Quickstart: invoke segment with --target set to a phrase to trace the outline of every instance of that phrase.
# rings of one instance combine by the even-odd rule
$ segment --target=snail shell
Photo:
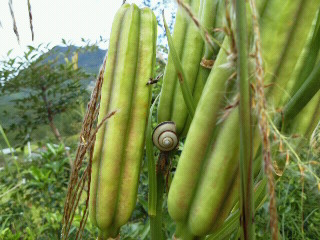
[[[159,123],[153,132],[152,138],[153,142],[158,149],[162,151],[170,151],[176,148],[179,142],[178,139],[176,132],[176,126],[174,122],[170,121]]]

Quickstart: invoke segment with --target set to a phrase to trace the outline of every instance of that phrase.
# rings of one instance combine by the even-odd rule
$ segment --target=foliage
[[[87,102],[88,94],[83,83],[90,75],[82,69],[75,67],[75,62],[70,59],[75,50],[64,41],[68,50],[58,55],[56,49],[40,46],[36,48],[30,47],[22,58],[12,58],[8,52],[8,59],[1,61],[0,74],[0,89],[2,94],[8,94],[19,96],[11,101],[17,111],[15,124],[11,125],[10,130],[15,131],[22,144],[30,139],[35,129],[50,123],[50,116],[61,123],[60,129],[69,136],[73,135],[81,126],[81,122],[84,112],[75,113],[81,103]],[[0,239],[60,239],[61,225],[66,190],[69,178],[70,166],[65,156],[65,147],[48,144],[36,152],[27,160],[22,156],[0,155],[0,166],[4,165],[1,160],[5,160],[5,167],[0,169]],[[315,156],[311,155],[309,149],[298,147],[297,154],[302,159],[288,165],[276,155],[277,167],[282,163],[282,167],[286,169],[276,183],[277,208],[280,233],[283,239],[320,239],[320,233],[320,186],[316,182],[314,176],[308,170],[319,176],[320,170],[319,160]],[[148,186],[147,164],[144,158],[139,185],[137,205],[130,220],[121,230],[121,239],[149,239],[150,231],[147,200]],[[256,234],[256,239],[270,239],[269,212],[267,201],[255,216]],[[175,231],[175,225],[168,214],[166,199],[163,205],[163,228],[168,240]],[[87,193],[85,189],[71,229],[71,240],[79,226],[85,198]],[[97,231],[88,219],[84,234],[83,239],[95,239]],[[181,141],[179,149],[174,154],[168,183],[172,179],[183,145]],[[144,4],[159,12],[170,1],[164,0],[152,6],[150,0],[143,0]],[[160,76],[163,72],[166,60],[157,55],[157,64],[156,75]],[[153,102],[161,90],[161,80],[154,85],[152,95]],[[77,52],[93,50],[97,47],[88,45],[75,51]],[[167,52],[166,48],[158,45],[158,52]],[[160,31],[161,44],[164,38],[164,29],[162,34]],[[75,137],[70,142],[78,141],[79,136]],[[6,128],[0,135],[5,136]],[[153,117],[155,126],[156,113]],[[276,153],[277,144],[273,149]],[[174,27],[172,20],[170,28]],[[174,19],[173,13],[170,20]],[[24,137],[29,134],[29,138]]]
[[[6,155],[8,166],[0,172],[0,239],[12,240],[17,239],[60,239],[61,221],[66,190],[69,177],[69,165],[62,146],[56,146],[52,144],[48,144],[33,155],[32,161],[23,160],[21,156],[17,159],[19,168],[14,164],[15,159]],[[320,194],[316,184],[311,175],[305,171],[303,181],[296,165],[290,164],[282,177],[278,179],[276,187],[280,229],[283,239],[302,239],[303,233],[305,239],[318,239],[320,235],[319,229],[316,227],[320,225],[320,210],[319,206]],[[129,222],[121,230],[122,239],[148,239],[150,229],[147,211],[147,193],[148,189],[147,164],[144,160],[140,180],[137,205]],[[268,222],[268,201],[258,212],[255,218],[257,239],[270,239]],[[163,222],[167,240],[171,237],[175,230],[174,224],[167,212],[166,202],[164,202],[164,218]],[[95,227],[88,221],[84,234],[83,239],[93,239],[97,235]],[[73,234],[80,221],[79,212],[84,208],[84,195],[72,227]],[[177,163],[178,156],[183,146],[182,144],[173,157],[172,169],[174,170]],[[320,174],[320,165],[314,165],[313,170]],[[300,228],[303,221],[304,231]],[[309,157],[310,162],[316,160]],[[309,158],[306,154],[305,159]]]
[[[281,177],[277,181],[275,186],[277,199],[277,209],[280,233],[283,239],[319,239],[320,235],[320,230],[318,226],[320,225],[320,190],[318,187],[317,182],[312,174],[297,164],[291,163],[286,169]],[[269,213],[268,206],[269,202],[266,202],[258,212],[255,217],[256,229],[256,239],[271,239],[269,228]],[[320,166],[316,157],[309,154],[310,152],[308,148],[304,147],[299,152],[304,160],[304,164],[308,164],[309,168],[319,176],[320,172]]]
[[[84,101],[86,102],[88,98],[88,93],[81,83],[91,76],[82,69],[78,67],[77,61],[68,60],[72,52],[74,54],[73,59],[79,52],[95,50],[97,46],[89,45],[75,49],[71,45],[67,45],[68,51],[58,53],[53,49],[40,45],[36,48],[29,46],[23,57],[10,57],[10,51],[8,54],[8,59],[3,60],[0,71],[1,89],[1,94],[19,94],[19,98],[12,98],[13,108],[17,110],[17,114],[15,114],[16,121],[10,125],[10,131],[17,131],[16,137],[24,144],[30,140],[32,131],[44,124],[50,124],[51,129],[54,121],[55,117],[69,110],[74,108]],[[24,137],[29,136],[29,138]]]
[[[38,153],[34,155],[30,162],[19,158],[19,169],[14,165],[11,157],[9,157],[10,163],[3,171],[0,171],[0,183],[1,187],[0,194],[0,239],[60,239],[61,224],[65,195],[69,178],[69,167],[68,160],[65,156],[64,147],[61,145],[59,146],[48,144],[44,147],[39,149]],[[89,236],[94,236],[94,228],[88,224],[85,238],[89,240]],[[76,218],[74,222],[74,229],[79,223],[80,219]]]
[[[51,236],[56,238],[59,233],[59,221],[61,218],[61,208],[63,208],[63,196],[67,185],[68,163],[64,156],[63,148],[55,148],[51,145],[47,145],[49,150],[40,154],[39,156],[34,158],[32,162],[19,160],[19,170],[13,163],[12,158],[9,159],[10,161],[6,169],[0,172],[1,186],[0,218],[1,226],[1,230],[0,239],[20,239],[19,236],[23,236],[27,239],[33,239],[37,236],[41,238],[41,236]]]

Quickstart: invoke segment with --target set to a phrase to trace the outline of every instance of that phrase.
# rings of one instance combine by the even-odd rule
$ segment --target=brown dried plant
[[[271,154],[271,150],[269,136],[269,129],[267,111],[267,107],[265,95],[264,90],[264,76],[263,63],[261,51],[261,45],[259,25],[258,23],[256,6],[254,0],[250,0],[250,5],[252,10],[253,26],[255,42],[255,49],[256,71],[256,89],[255,93],[257,113],[260,132],[262,138],[263,150],[263,156],[265,173],[267,177],[268,181],[268,187],[270,199],[269,212],[270,210],[270,224],[272,236],[272,239],[277,240],[278,238],[278,225],[276,204],[275,187],[275,183],[273,175],[273,168]]]
[[[61,239],[68,239],[69,234],[73,219],[74,219],[75,213],[78,208],[80,198],[86,186],[87,186],[87,197],[85,203],[85,207],[82,213],[80,224],[80,226],[77,231],[75,239],[81,239],[88,216],[88,209],[90,186],[92,161],[94,146],[96,135],[99,129],[105,122],[108,119],[114,115],[116,111],[109,113],[94,129],[94,125],[96,125],[100,107],[99,103],[101,98],[101,89],[103,81],[106,61],[106,57],[97,77],[96,84],[91,96],[83,123],[79,139],[79,143],[74,162],[72,166],[71,174],[68,186],[67,194],[64,206],[64,214],[62,222],[62,226]],[[83,160],[88,159],[88,162]]]
[[[29,19],[30,28],[32,37],[32,41],[34,41],[34,37],[33,24],[33,20],[32,16],[31,5],[30,0],[27,0],[28,7]]]
[[[9,0],[8,4],[9,6],[10,12],[13,22],[13,30],[17,38],[18,43],[20,44],[20,40],[19,33],[17,27],[16,20],[15,18],[13,9],[12,4],[12,0]]]

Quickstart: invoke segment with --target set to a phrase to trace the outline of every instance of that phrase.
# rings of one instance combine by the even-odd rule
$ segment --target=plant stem
[[[152,105],[150,109],[148,120],[147,130],[146,135],[146,151],[148,170],[148,185],[149,189],[148,194],[148,215],[151,216],[156,216],[157,202],[157,184],[156,169],[154,155],[153,147],[152,134],[152,116],[154,107],[160,95],[158,95]]]
[[[254,239],[254,228],[253,219],[254,215],[253,188],[252,159],[252,142],[251,119],[251,110],[250,87],[248,73],[248,45],[246,19],[246,0],[236,0],[236,41],[238,58],[237,61],[237,71],[239,84],[240,96],[239,110],[240,118],[240,177],[241,181],[240,186],[240,215],[241,235],[241,239]]]
[[[314,19],[307,41],[301,54],[300,55],[292,75],[292,79],[290,79],[290,83],[292,81],[293,86],[291,92],[293,96],[296,93],[311,73],[315,66],[317,62],[317,58],[319,54],[320,48],[320,8],[319,8]]]
[[[50,103],[47,98],[46,91],[47,90],[45,86],[43,86],[41,87],[42,93],[42,98],[45,104],[47,112],[47,114],[49,125],[55,137],[63,146],[65,150],[65,152],[69,160],[70,167],[72,167],[73,163],[69,150],[67,150],[63,141],[60,133],[57,127],[55,126],[54,121],[54,115],[51,109]]]
[[[317,65],[303,84],[293,97],[292,97],[283,110],[284,128],[287,126],[290,121],[290,120],[294,119],[297,114],[303,109],[312,98],[320,89],[320,80],[319,82],[320,74],[320,63],[317,64]]]
[[[166,176],[168,171],[169,161],[169,153],[165,152],[160,152],[159,158],[157,164],[157,200],[156,215],[154,216],[150,216],[150,222],[151,240],[163,240],[162,221],[162,212],[163,198],[164,192],[166,185]]]

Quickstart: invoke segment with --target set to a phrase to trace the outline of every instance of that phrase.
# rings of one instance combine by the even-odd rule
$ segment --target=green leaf
[[[192,119],[194,115],[196,107],[195,101],[193,99],[191,91],[187,81],[186,82],[187,77],[183,69],[181,62],[177,53],[174,47],[173,41],[166,20],[165,21],[164,11],[162,12],[164,25],[165,26],[166,34],[171,55],[178,77],[183,96],[186,105],[190,116]]]
[[[11,146],[9,141],[5,133],[3,128],[2,127],[0,123],[0,132],[8,147],[11,151],[12,158],[14,156],[13,149]]]
[[[148,167],[148,179],[149,183],[148,202],[148,213],[151,217],[156,215],[157,201],[157,189],[156,170],[156,166],[154,156],[153,146],[152,135],[152,115],[154,107],[160,95],[158,95],[152,105],[150,109],[148,120],[147,130],[146,135],[146,151]]]

